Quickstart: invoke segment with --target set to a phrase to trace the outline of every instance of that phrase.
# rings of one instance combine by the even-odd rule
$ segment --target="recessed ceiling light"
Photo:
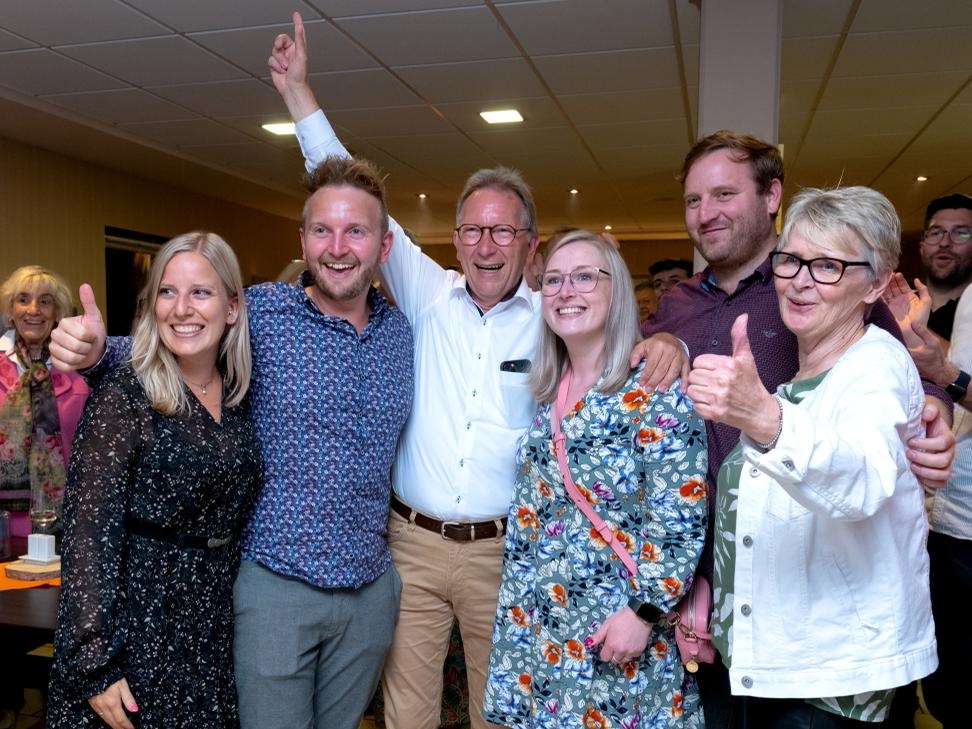
[[[427,194],[423,192],[421,192],[417,194],[417,197],[422,200],[424,200],[427,198]]]
[[[928,180],[928,177],[923,175],[919,175],[915,178],[917,182],[924,182]]]
[[[577,188],[573,188],[569,190],[569,191],[571,195],[575,195],[579,194],[579,190]]]
[[[287,123],[270,123],[261,125],[263,129],[276,135],[284,136],[287,135],[295,135],[295,125],[292,121]]]
[[[609,231],[613,229],[612,225],[608,224],[604,226],[604,230]]]
[[[492,124],[518,123],[524,121],[522,116],[516,109],[508,109],[504,110],[484,111],[479,114],[487,123]]]

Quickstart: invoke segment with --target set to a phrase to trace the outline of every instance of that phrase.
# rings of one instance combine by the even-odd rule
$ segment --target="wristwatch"
[[[970,374],[959,369],[959,373],[955,381],[946,387],[947,392],[954,402],[959,402],[965,397],[970,383]]]
[[[666,615],[663,611],[650,603],[640,601],[637,597],[632,597],[628,602],[627,606],[642,620],[649,624],[658,622]]]

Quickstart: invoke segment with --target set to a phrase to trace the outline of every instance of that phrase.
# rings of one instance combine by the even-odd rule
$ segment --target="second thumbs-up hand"
[[[779,409],[774,399],[761,382],[750,347],[747,332],[748,314],[741,314],[734,322],[731,330],[732,356],[704,354],[696,358],[688,378],[688,386],[686,393],[693,401],[697,412],[705,419],[721,422],[741,430],[756,442],[768,442],[775,436],[779,425]]]
[[[82,284],[79,290],[79,299],[84,312],[80,315],[61,319],[56,328],[52,331],[49,349],[53,363],[59,370],[70,371],[91,367],[98,361],[104,352],[106,337],[106,329],[92,290],[88,284]]]

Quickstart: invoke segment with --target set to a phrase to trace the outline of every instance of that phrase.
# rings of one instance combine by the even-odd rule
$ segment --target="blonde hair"
[[[70,289],[62,278],[55,273],[38,265],[27,265],[16,269],[0,286],[0,309],[5,329],[13,326],[12,312],[14,298],[22,292],[38,289],[53,296],[55,303],[54,323],[71,314],[73,309],[73,302]]]
[[[556,251],[573,243],[582,242],[594,246],[601,253],[610,276],[607,281],[612,289],[606,324],[603,369],[600,392],[607,394],[617,392],[630,376],[630,356],[633,348],[640,338],[638,308],[629,271],[619,251],[599,234],[583,230],[573,230],[551,241],[545,252],[545,259],[548,263]],[[548,403],[554,400],[561,380],[569,364],[565,345],[544,320],[541,324],[537,348],[531,373],[531,386],[538,403]],[[607,283],[599,280],[598,286]]]
[[[238,317],[234,324],[228,326],[222,337],[218,358],[227,406],[236,406],[242,401],[249,387],[251,374],[251,353],[246,304],[238,261],[231,247],[217,234],[201,231],[194,231],[174,238],[163,246],[154,259],[145,288],[140,296],[141,306],[133,336],[131,356],[132,366],[154,409],[166,416],[189,412],[189,401],[175,357],[162,341],[155,315],[155,306],[163,273],[169,262],[179,253],[192,252],[199,254],[211,264],[230,299],[238,302]]]

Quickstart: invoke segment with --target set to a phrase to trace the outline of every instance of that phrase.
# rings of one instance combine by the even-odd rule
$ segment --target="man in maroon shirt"
[[[748,337],[760,378],[770,392],[793,377],[798,368],[796,338],[782,323],[768,258],[778,243],[775,222],[782,201],[783,161],[775,146],[745,134],[722,130],[701,139],[688,151],[679,177],[682,183],[687,233],[709,266],[662,297],[646,335],[667,331],[679,337],[689,349],[690,360],[705,353],[732,355],[731,326],[740,313],[749,313]],[[912,440],[909,454],[914,472],[926,485],[941,486],[955,450],[949,424],[936,407],[926,407],[927,438]],[[714,665],[702,667],[698,675],[708,729],[728,726],[728,673],[718,659]],[[721,464],[739,440],[739,431],[724,424],[707,422],[710,514],[715,502],[716,476]],[[879,301],[873,308],[869,321],[901,337],[897,323],[885,304]],[[926,383],[926,395],[939,399],[942,413],[952,414],[945,391],[931,383]],[[700,569],[711,574],[711,533]]]

